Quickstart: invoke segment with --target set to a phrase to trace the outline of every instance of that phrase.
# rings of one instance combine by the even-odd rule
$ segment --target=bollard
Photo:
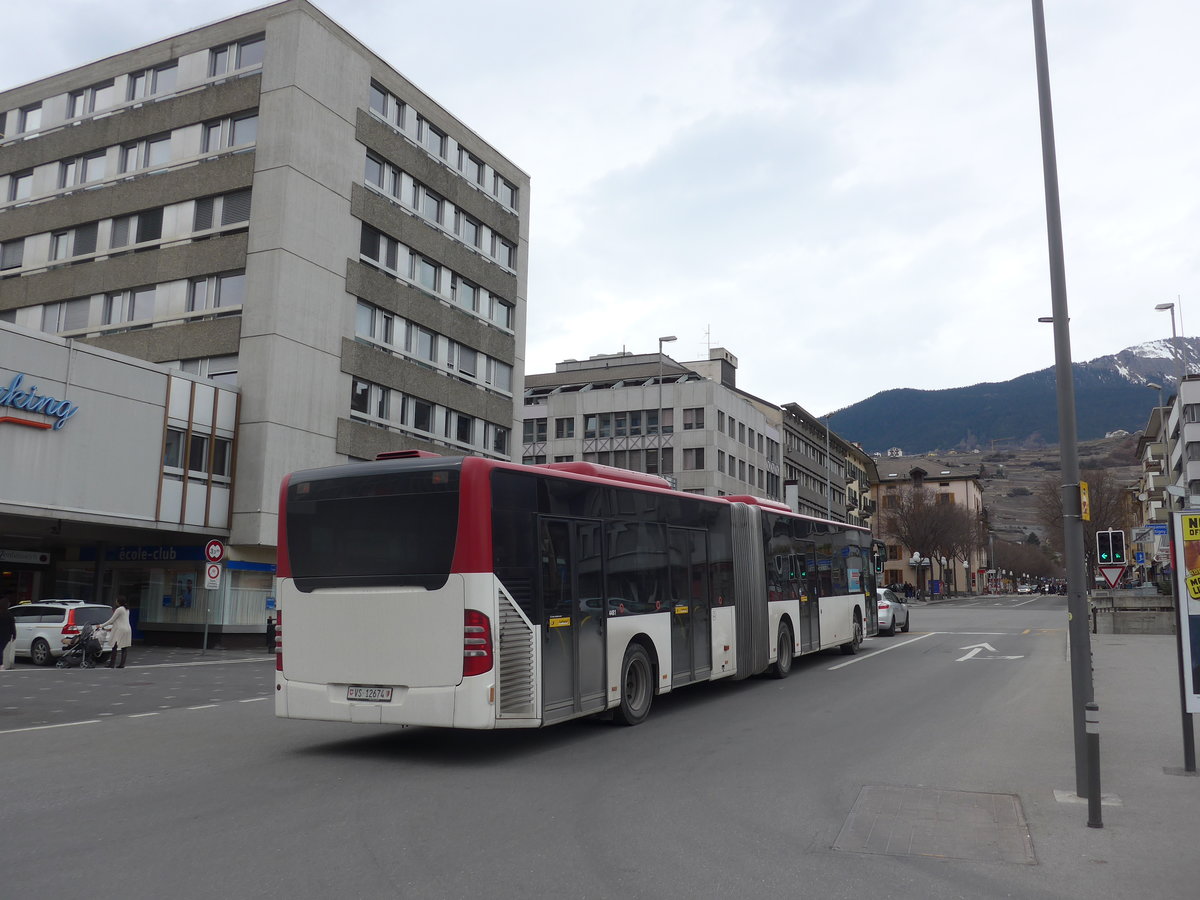
[[[1085,719],[1087,750],[1088,788],[1088,820],[1087,824],[1089,828],[1102,828],[1101,796],[1099,762],[1099,720],[1098,705],[1093,701],[1085,704]]]

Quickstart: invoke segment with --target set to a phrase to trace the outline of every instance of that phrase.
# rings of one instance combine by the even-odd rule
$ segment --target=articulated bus
[[[793,514],[785,505],[747,496],[714,498],[678,492],[660,477],[585,463],[522,464],[407,452],[381,455],[381,460],[292,473],[282,482],[279,521],[276,716],[290,718],[480,729],[537,727],[602,712],[629,726],[645,720],[655,696],[695,683],[767,673],[786,678],[796,656],[836,647],[853,654],[877,625],[871,536],[866,529]]]

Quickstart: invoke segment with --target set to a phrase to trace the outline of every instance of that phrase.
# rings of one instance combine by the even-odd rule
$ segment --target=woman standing
[[[112,630],[113,639],[108,667],[114,667],[121,668],[125,667],[127,652],[132,640],[132,634],[129,615],[124,596],[118,598],[118,604],[109,620],[98,627]],[[120,653],[120,661],[117,665],[118,649]]]

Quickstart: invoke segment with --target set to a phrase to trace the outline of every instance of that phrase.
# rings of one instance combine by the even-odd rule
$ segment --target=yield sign
[[[1125,571],[1125,565],[1101,565],[1099,568],[1105,580],[1110,588],[1115,588],[1120,581]]]

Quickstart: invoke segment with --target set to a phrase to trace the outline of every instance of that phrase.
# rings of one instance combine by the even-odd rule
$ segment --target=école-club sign
[[[0,390],[0,407],[37,413],[57,419],[53,422],[38,421],[9,415],[0,415],[0,421],[34,428],[60,430],[70,418],[78,412],[79,407],[66,400],[60,400],[52,396],[39,394],[36,385],[25,386],[25,373],[17,373],[12,378],[8,385]]]

